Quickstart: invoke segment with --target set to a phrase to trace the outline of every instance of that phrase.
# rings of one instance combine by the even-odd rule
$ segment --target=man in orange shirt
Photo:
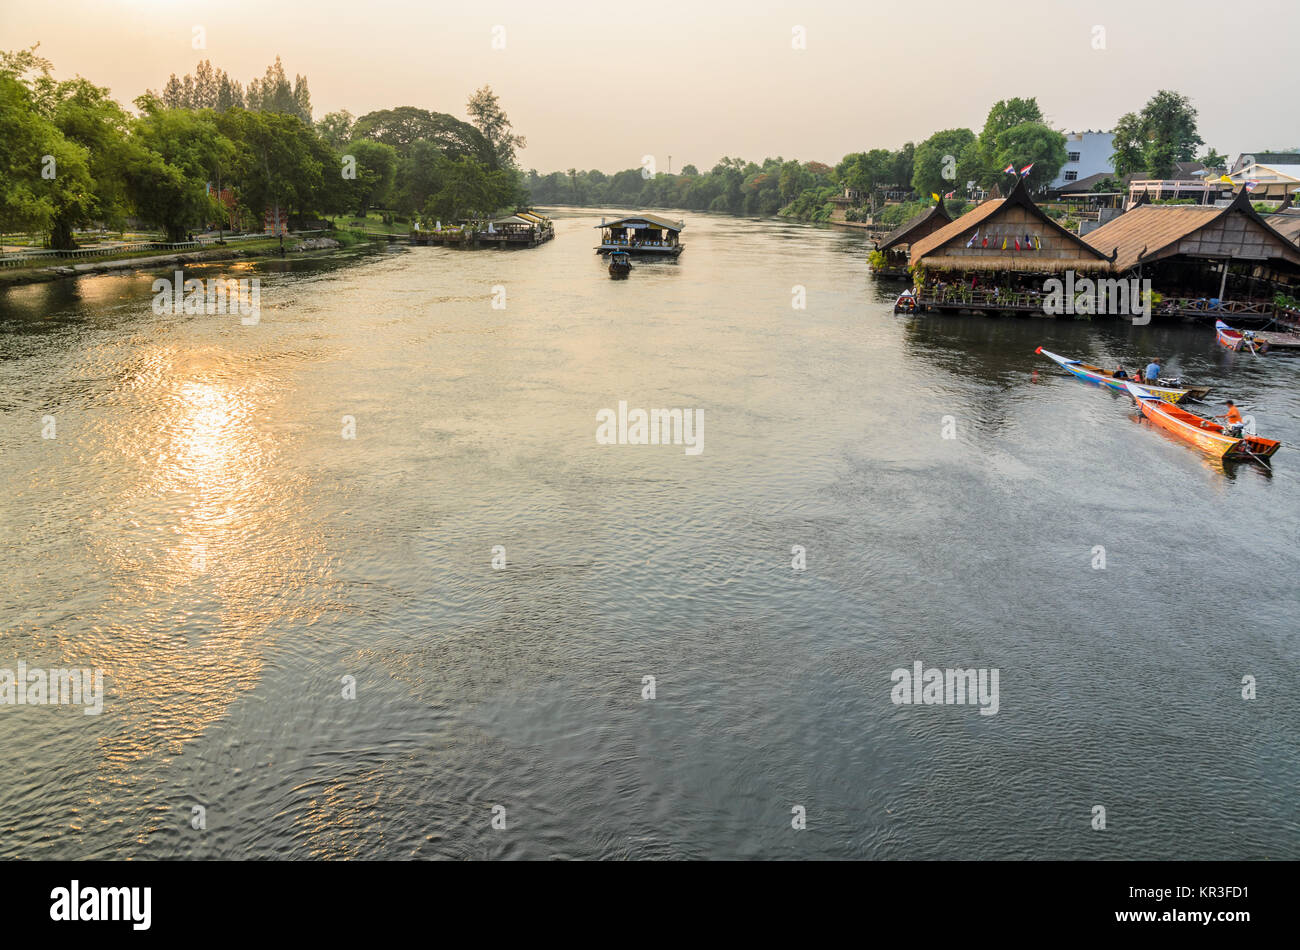
[[[1243,424],[1243,420],[1240,412],[1232,400],[1226,400],[1225,402],[1228,409],[1224,415],[1215,417],[1224,421],[1225,431],[1234,428],[1239,429]]]

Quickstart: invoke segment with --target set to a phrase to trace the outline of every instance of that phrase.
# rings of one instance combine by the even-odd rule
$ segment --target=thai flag
[[[1009,163],[1007,167],[1004,169],[1004,173],[1015,173],[1015,167],[1013,163]]]
[[[1034,163],[1031,163],[1020,170],[1020,177],[1025,177],[1029,173],[1032,168]]]
[[[973,247],[979,238],[978,228],[975,233],[965,247],[969,248]]]
[[[1258,180],[1249,180],[1245,182],[1245,188],[1247,192],[1253,192],[1258,185]]]

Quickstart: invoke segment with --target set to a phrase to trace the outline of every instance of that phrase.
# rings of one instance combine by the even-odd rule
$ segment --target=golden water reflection
[[[275,621],[313,613],[313,599],[292,592],[325,581],[320,541],[305,518],[301,480],[277,467],[277,459],[294,452],[259,423],[285,395],[284,383],[238,353],[155,346],[142,356],[115,395],[122,404],[99,426],[100,464],[108,470],[107,506],[90,533],[91,558],[111,575],[112,594],[102,606],[93,644],[115,685],[117,707],[130,724],[102,742],[105,768],[121,770],[116,780],[129,785],[132,762],[145,757],[177,755],[212,724],[224,718],[235,701],[258,683]]]

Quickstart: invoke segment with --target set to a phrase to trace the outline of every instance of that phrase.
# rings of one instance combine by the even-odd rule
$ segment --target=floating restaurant
[[[597,226],[601,231],[601,243],[595,248],[596,252],[603,255],[616,251],[626,252],[632,255],[676,258],[685,249],[680,240],[680,233],[684,228],[684,222],[671,220],[657,215],[642,213],[609,221],[604,220]]]
[[[915,280],[916,303],[923,308],[953,311],[961,309],[1018,312],[1041,312],[1048,295],[1043,289],[1046,279],[1070,270],[1080,274],[1109,274],[1113,258],[1050,219],[1029,197],[1024,178],[1019,178],[1006,198],[993,198],[911,245],[910,262]]]
[[[884,257],[873,262],[872,273],[881,278],[906,278],[909,274],[908,264],[911,245],[953,222],[941,199],[935,204],[885,236],[883,240],[876,243],[874,250]]]
[[[1195,317],[1208,313],[1268,319],[1275,315],[1274,297],[1279,293],[1295,294],[1300,285],[1300,246],[1275,226],[1274,221],[1294,234],[1300,228],[1287,213],[1262,216],[1252,207],[1250,194],[1243,188],[1227,207],[1196,205],[1139,205],[1087,235],[1085,239],[1099,254],[1109,250],[1114,254],[1112,269],[1115,275],[1149,280],[1164,298],[1154,311],[1158,314]]]
[[[475,221],[444,227],[440,220],[432,230],[420,230],[418,226],[409,233],[410,243],[418,245],[440,245],[464,248],[499,247],[534,247],[554,238],[554,226],[550,219],[531,210],[526,210],[485,221]]]
[[[908,227],[925,223],[918,219],[894,234],[896,246],[910,239],[909,262],[915,285],[910,305],[922,310],[1045,313],[1054,296],[1047,292],[1047,279],[1069,273],[1083,277],[1151,281],[1153,315],[1212,321],[1221,317],[1254,326],[1272,321],[1300,326],[1300,313],[1280,306],[1276,297],[1300,294],[1300,216],[1289,209],[1290,201],[1267,216],[1256,211],[1244,187],[1227,205],[1155,205],[1146,200],[1081,237],[1059,225],[1032,201],[1021,178],[1006,198],[987,200],[968,213],[920,238],[907,233]]]

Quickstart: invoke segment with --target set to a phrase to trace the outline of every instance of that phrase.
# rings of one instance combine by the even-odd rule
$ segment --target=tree
[[[485,138],[492,151],[496,167],[513,169],[516,165],[516,151],[527,147],[524,137],[511,133],[511,124],[499,104],[498,98],[488,85],[475,92],[468,101],[467,111],[472,123]]]
[[[357,119],[352,130],[352,138],[367,137],[394,147],[400,154],[405,155],[416,141],[429,141],[449,158],[471,157],[483,164],[492,164],[495,160],[493,150],[480,131],[468,123],[448,115],[408,106],[372,112]]]
[[[426,140],[416,140],[405,155],[399,155],[394,188],[394,208],[408,215],[423,210],[429,203],[430,198],[441,190],[446,176],[446,165],[449,160],[441,153],[433,142]]]
[[[942,195],[956,187],[958,158],[975,139],[974,133],[968,129],[958,128],[938,132],[916,147],[913,164],[912,187],[922,197],[937,193]]]
[[[470,158],[462,158],[452,162],[447,162],[442,186],[430,200],[425,210],[427,216],[444,220],[456,220],[468,217],[485,216],[511,203],[518,197],[516,183],[512,174],[503,170],[489,170]]]
[[[1064,135],[1039,122],[1024,122],[1007,129],[997,135],[995,161],[1000,169],[1012,164],[1019,170],[1031,164],[1032,168],[1026,177],[1026,186],[1031,193],[1043,189],[1055,179],[1068,158]]]
[[[291,210],[300,213],[342,210],[349,204],[340,160],[298,115],[278,112],[256,112],[234,109],[216,117],[221,131],[237,145],[232,168],[243,199],[249,209],[260,216],[266,209],[280,215]]]
[[[355,178],[344,180],[344,190],[349,200],[350,208],[363,217],[370,207],[384,207],[392,191],[398,160],[397,151],[390,146],[367,139],[361,139],[349,144],[345,150],[355,159]]]
[[[263,78],[250,81],[246,89],[245,97],[248,110],[253,111],[284,113],[297,116],[307,123],[311,123],[311,106],[306,77],[297,74],[292,85],[288,80],[279,55],[273,64],[268,67]]]
[[[1145,148],[1146,144],[1145,131],[1141,117],[1135,113],[1127,113],[1121,117],[1115,125],[1113,143],[1114,152],[1111,158],[1111,164],[1117,176],[1121,179],[1131,174],[1144,172],[1146,167]]]
[[[173,109],[163,109],[140,116],[132,126],[132,148],[125,171],[128,191],[139,216],[164,229],[171,242],[183,241],[192,227],[206,223],[217,209],[207,185],[218,170],[230,163],[234,155],[234,147],[220,131],[213,113]]]
[[[1129,113],[1121,117],[1116,126],[1112,164],[1119,176],[1135,173],[1144,173],[1154,178],[1167,178],[1172,174],[1176,163],[1192,161],[1197,147],[1204,144],[1197,131],[1197,111],[1186,96],[1167,90],[1160,90],[1152,97],[1138,114]]]
[[[316,131],[331,147],[341,150],[345,144],[355,139],[354,132],[355,119],[347,109],[328,113],[321,118],[315,125]]]
[[[1214,149],[1207,147],[1206,151],[1196,159],[1208,168],[1217,169],[1227,168],[1228,162],[1228,157]]]
[[[121,223],[129,211],[126,181],[124,170],[132,161],[132,144],[128,138],[130,118],[120,105],[110,97],[108,89],[96,86],[80,77],[57,84],[53,96],[51,118],[55,126],[67,141],[82,147],[86,156],[87,190],[74,201],[64,204],[55,216],[51,228],[51,247],[70,250],[76,246],[73,234],[74,228],[95,220],[107,223]]]
[[[975,180],[982,187],[988,187],[1001,181],[1005,162],[999,162],[1000,147],[998,143],[999,136],[1021,124],[1028,123],[1044,124],[1044,117],[1034,97],[1000,100],[991,107],[979,137],[977,152],[967,155],[963,174],[967,180]]]

